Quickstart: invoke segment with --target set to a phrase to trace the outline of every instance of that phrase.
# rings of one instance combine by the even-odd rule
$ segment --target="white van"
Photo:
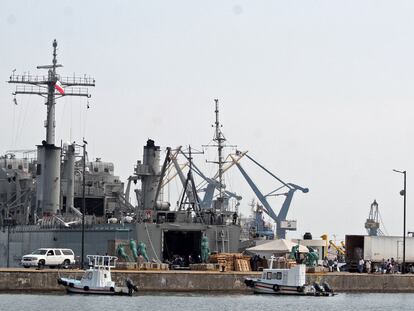
[[[67,268],[71,265],[75,263],[75,258],[74,253],[71,249],[49,248],[40,248],[30,254],[22,256],[21,265],[27,268],[34,266],[41,268],[45,266],[53,267],[60,266]]]

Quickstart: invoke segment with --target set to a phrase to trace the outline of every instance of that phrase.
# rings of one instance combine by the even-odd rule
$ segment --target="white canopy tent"
[[[272,240],[263,244],[245,249],[250,252],[261,256],[265,256],[268,258],[273,255],[280,256],[290,253],[293,246],[298,245],[290,240],[282,239]],[[308,253],[308,247],[301,245],[299,245],[299,253]]]

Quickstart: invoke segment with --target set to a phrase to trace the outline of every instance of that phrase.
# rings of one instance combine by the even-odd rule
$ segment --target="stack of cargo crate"
[[[139,263],[138,266],[138,270],[169,270],[168,264],[161,263],[157,263],[146,262],[142,263]]]
[[[240,253],[220,253],[216,254],[212,254],[210,257],[210,263],[217,263],[220,271],[239,271],[246,272],[251,271],[250,264],[250,257],[241,255]]]
[[[206,263],[201,263],[197,264],[190,264],[190,270],[205,271],[219,270],[218,269],[218,264]]]

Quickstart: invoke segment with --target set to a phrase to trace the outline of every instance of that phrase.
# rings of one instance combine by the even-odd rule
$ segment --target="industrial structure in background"
[[[275,235],[274,225],[265,220],[263,206],[258,203],[253,199],[250,204],[251,210],[251,217],[247,218],[245,221],[244,227],[246,235],[246,239],[265,239],[270,240],[274,239]]]
[[[390,260],[392,259],[399,264],[403,264],[403,238],[396,236],[380,236],[346,235],[345,239],[346,251],[346,260],[350,271],[357,271],[357,264],[360,259],[369,260],[378,267],[382,265],[384,261]],[[406,237],[406,256],[405,261],[406,265],[414,265],[414,237]]]
[[[380,228],[380,222],[382,223],[378,206],[378,204],[375,199],[370,207],[370,210],[369,215],[365,223],[365,229],[366,229],[369,236],[381,236],[385,235],[383,231]]]
[[[233,162],[237,167],[255,194],[258,199],[262,204],[259,210],[266,213],[276,224],[276,238],[286,239],[286,231],[291,230],[296,230],[297,228],[296,220],[287,220],[287,215],[295,192],[298,190],[306,194],[310,189],[301,187],[292,183],[286,183],[250,156],[245,152],[236,152],[236,155],[245,156],[257,166],[279,182],[280,184],[276,189],[271,191],[267,194],[262,193],[259,188],[246,171],[240,164],[240,158],[230,155]],[[278,214],[271,205],[268,198],[274,196],[286,196]]]

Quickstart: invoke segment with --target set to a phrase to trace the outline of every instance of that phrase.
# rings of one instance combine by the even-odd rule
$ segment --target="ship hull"
[[[102,224],[85,226],[84,245],[84,253],[107,254],[116,255],[109,245],[115,241],[128,241],[132,239],[146,244],[148,256],[150,260],[154,259],[161,262],[167,259],[166,249],[170,249],[172,245],[166,245],[169,238],[172,242],[176,238],[186,235],[192,235],[194,240],[187,243],[189,248],[186,253],[198,253],[199,242],[198,237],[205,234],[208,238],[210,251],[225,252],[237,252],[239,247],[240,227],[236,225],[208,225],[193,223],[165,223],[161,224],[151,223],[139,223],[135,224]],[[10,230],[0,230],[0,266],[5,267],[18,267],[22,257],[36,249],[44,247],[61,248],[69,248],[73,250],[79,262],[82,248],[82,232],[81,227],[71,228],[41,228],[35,225],[11,227]]]

